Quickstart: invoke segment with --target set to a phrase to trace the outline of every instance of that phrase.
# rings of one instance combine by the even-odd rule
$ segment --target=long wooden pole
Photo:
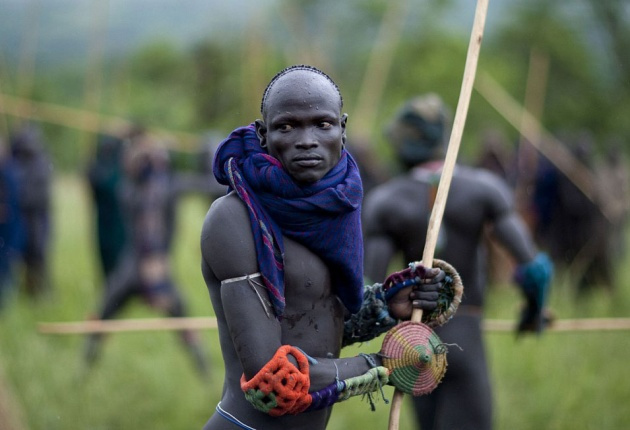
[[[40,0],[30,0],[27,5],[27,11],[26,22],[22,29],[21,43],[17,77],[17,92],[20,96],[28,98],[32,96],[35,79],[35,68],[37,56],[38,35],[40,27],[40,17],[41,7]]]
[[[21,118],[46,122],[95,133],[113,134],[114,135],[122,129],[131,127],[133,122],[124,118],[102,115],[98,113],[47,102],[42,102],[0,93],[0,114],[5,114]],[[149,127],[150,132],[166,139],[167,143],[172,139],[176,140],[178,149],[195,150],[200,137],[193,133],[175,131],[157,127]]]
[[[478,0],[476,7],[475,16],[468,49],[461,89],[448,146],[435,200],[430,217],[423,255],[422,264],[426,267],[433,267],[433,258],[452,177],[460,145],[476,74],[477,66],[483,35],[489,0]],[[402,391],[396,390],[393,398],[390,412],[389,429],[394,430],[399,429],[399,421],[403,395]],[[415,322],[421,322],[423,310],[415,309],[412,314],[411,320]]]
[[[217,320],[213,317],[174,317],[170,318],[155,318],[133,319],[109,320],[91,320],[75,322],[58,322],[38,323],[38,329],[40,333],[49,334],[76,334],[142,331],[190,330],[208,329],[217,328]]]
[[[530,195],[532,191],[538,163],[537,150],[529,143],[529,139],[540,140],[541,133],[540,127],[544,106],[548,76],[549,64],[549,56],[542,53],[536,48],[531,48],[524,102],[525,111],[530,112],[536,120],[538,125],[527,139],[522,133],[519,139],[517,151],[517,159],[518,163],[515,190],[515,200],[518,210],[531,228],[535,222],[532,218],[531,211],[527,203],[531,200]],[[525,118],[521,122],[526,123]]]
[[[178,318],[150,318],[111,320],[98,320],[59,322],[39,322],[38,331],[43,334],[56,335],[86,334],[93,333],[108,333],[156,331],[199,330],[216,329],[218,325],[215,317],[182,317]],[[544,331],[561,333],[580,332],[623,331],[630,330],[630,318],[582,318],[580,319],[561,319],[553,321]],[[485,319],[482,324],[484,331],[494,333],[514,333],[517,321],[496,319]]]
[[[475,84],[475,88],[482,97],[517,130],[542,154],[576,186],[601,212],[608,220],[615,219],[611,209],[605,202],[612,201],[612,198],[607,196],[607,190],[603,189],[597,190],[599,194],[595,192],[595,179],[590,169],[577,159],[570,150],[565,147],[563,143],[555,138],[538,123],[532,114],[526,110],[493,78],[487,73],[481,73]]]
[[[84,110],[96,113],[95,117],[97,129],[100,118],[102,92],[103,72],[103,60],[106,41],[109,4],[108,0],[92,0],[91,8],[92,10],[92,17],[90,41],[88,49],[88,62],[84,85]],[[86,160],[86,148],[96,142],[97,138],[95,134],[90,132],[82,132],[80,138],[79,151],[81,160]]]
[[[356,106],[352,116],[354,125],[353,129],[364,135],[370,135],[369,132],[375,121],[391,67],[396,49],[401,37],[404,21],[408,10],[409,0],[402,1],[390,1],[383,15],[378,34],[369,57],[366,69],[358,95]],[[358,139],[356,143],[360,144],[364,139]]]
[[[608,331],[621,331],[630,330],[630,318],[581,318],[577,319],[562,319],[551,322],[550,326],[545,328],[545,332],[561,332],[565,333],[576,332],[585,332],[589,331],[593,332]],[[509,332],[514,333],[516,329],[516,321],[489,319],[483,321],[482,328],[488,332]]]

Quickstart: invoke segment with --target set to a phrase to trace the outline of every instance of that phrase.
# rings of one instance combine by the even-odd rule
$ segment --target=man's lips
[[[293,162],[298,165],[302,167],[313,167],[317,165],[322,161],[322,157],[318,155],[301,155],[293,158]]]

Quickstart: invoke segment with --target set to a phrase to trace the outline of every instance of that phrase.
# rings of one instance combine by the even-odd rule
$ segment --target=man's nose
[[[296,147],[308,149],[308,148],[312,148],[318,146],[318,141],[315,132],[310,128],[306,128],[300,133],[296,142]]]

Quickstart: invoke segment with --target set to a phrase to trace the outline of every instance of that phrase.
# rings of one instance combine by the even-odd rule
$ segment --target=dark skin
[[[484,170],[457,166],[454,172],[442,221],[441,235],[434,257],[445,260],[457,268],[465,288],[463,300],[453,319],[435,330],[443,342],[461,347],[449,348],[449,366],[443,381],[430,395],[413,398],[418,418],[423,430],[440,429],[490,429],[492,424],[490,384],[484,354],[481,323],[486,287],[483,270],[485,258],[481,246],[485,231],[489,231],[492,237],[505,248],[517,264],[530,262],[536,255],[537,249],[523,221],[515,210],[512,195],[506,183],[496,175]],[[392,180],[372,190],[364,200],[363,217],[366,275],[376,281],[383,280],[394,257],[401,254],[406,261],[421,260],[431,211],[431,186],[425,181],[418,180],[420,170],[416,170]],[[437,166],[433,163],[443,161],[443,153],[437,149],[432,159],[415,167],[427,172]]]
[[[264,287],[249,284],[244,280],[221,285],[221,281],[259,272],[254,240],[246,207],[236,194],[231,193],[214,201],[205,219],[201,235],[202,271],[218,321],[220,342],[225,365],[225,376],[221,407],[247,425],[260,429],[325,429],[333,408],[328,408],[300,414],[273,417],[258,411],[246,400],[240,387],[242,374],[249,380],[259,372],[282,345],[297,346],[319,362],[310,366],[311,392],[322,388],[334,381],[337,373],[341,380],[364,374],[370,368],[364,357],[340,358],[345,308],[332,289],[330,270],[320,258],[304,246],[285,237],[285,313],[281,322],[275,317],[271,305],[265,300],[267,293]],[[276,81],[267,97],[262,118],[255,123],[262,144],[283,166],[297,182],[309,183],[321,179],[339,161],[345,136],[347,115],[341,113],[341,101],[338,92],[326,78],[310,71],[292,71]],[[410,317],[413,300],[420,306],[421,292],[408,289],[399,293],[397,300],[403,305],[389,309],[395,316],[404,320]],[[214,430],[240,428],[215,413],[204,428]],[[425,281],[431,285],[439,282],[444,273],[433,268]],[[382,362],[378,354],[371,354],[379,366]]]

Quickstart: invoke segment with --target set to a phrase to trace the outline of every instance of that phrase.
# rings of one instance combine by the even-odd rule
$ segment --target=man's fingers
[[[429,311],[433,310],[437,308],[437,302],[435,301],[417,300],[413,300],[412,304],[413,304],[414,309],[415,308],[421,309]]]
[[[433,284],[423,284],[414,286],[413,291],[430,292],[439,292],[442,287],[442,283],[437,283]]]
[[[439,297],[439,293],[435,291],[415,291],[410,294],[411,299],[414,300],[418,300],[437,301]]]
[[[443,282],[446,276],[445,272],[442,269],[438,268],[433,268],[427,270],[423,279],[423,283],[428,284],[438,283]]]

